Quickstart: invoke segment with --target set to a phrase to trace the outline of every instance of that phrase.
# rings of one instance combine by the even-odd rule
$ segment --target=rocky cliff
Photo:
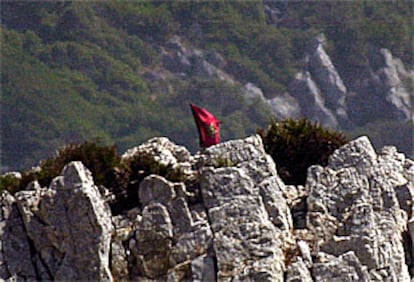
[[[373,47],[368,51],[370,55],[365,70],[350,78],[346,85],[327,51],[327,39],[324,34],[320,34],[308,42],[303,42],[307,47],[300,70],[293,78],[285,93],[267,93],[251,82],[245,81],[226,73],[226,58],[216,51],[201,50],[184,44],[186,39],[175,35],[161,48],[162,60],[162,67],[157,71],[145,73],[144,77],[153,88],[154,92],[169,92],[168,87],[159,87],[160,82],[166,82],[173,78],[190,78],[217,79],[238,86],[248,101],[254,100],[263,102],[267,105],[274,116],[279,119],[304,117],[316,121],[327,127],[334,128],[354,128],[379,119],[388,120],[388,119],[406,122],[412,119],[413,101],[414,70],[408,68],[388,50]]]
[[[184,180],[173,182],[155,173],[146,177],[138,184],[136,206],[115,216],[111,214],[104,187],[96,187],[92,174],[79,162],[70,162],[48,187],[42,187],[34,181],[24,190],[11,195],[4,191],[0,200],[1,243],[0,277],[5,280],[11,280],[178,281],[409,281],[414,272],[413,250],[414,222],[412,211],[414,192],[414,162],[408,159],[394,147],[386,147],[376,153],[367,137],[360,137],[335,151],[326,167],[317,166],[309,167],[306,186],[286,186],[277,174],[277,165],[265,152],[260,137],[255,135],[242,140],[232,140],[209,148],[194,155],[165,138],[155,138],[126,152],[122,157],[124,162],[139,154],[167,169],[167,175],[178,171]]]
[[[157,72],[147,73],[144,76],[149,84],[153,85],[153,91],[168,92],[171,87],[159,87],[164,83],[169,84],[172,78],[180,78],[184,79],[199,78],[210,80],[220,80],[228,83],[238,88],[248,103],[261,102],[272,114],[276,119],[297,118],[305,117],[326,127],[348,131],[357,130],[367,125],[382,122],[393,122],[400,125],[401,129],[395,126],[362,130],[362,132],[375,131],[379,132],[369,132],[372,136],[374,144],[381,147],[385,144],[395,144],[396,140],[390,137],[389,131],[395,131],[401,141],[402,149],[409,155],[413,153],[411,144],[413,140],[409,124],[413,123],[414,95],[413,89],[414,81],[414,71],[391,53],[388,49],[372,47],[367,51],[369,58],[364,69],[347,78],[347,82],[335,67],[336,63],[328,53],[328,39],[324,34],[320,34],[308,42],[302,43],[306,46],[301,65],[284,92],[268,93],[250,81],[245,81],[226,72],[227,68],[227,58],[218,52],[197,49],[189,45],[185,45],[186,39],[174,35],[162,49],[162,67]]]

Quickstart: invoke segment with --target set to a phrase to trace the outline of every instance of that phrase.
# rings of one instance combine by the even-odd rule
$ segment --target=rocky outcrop
[[[244,95],[249,102],[253,102],[253,101],[258,99],[262,101],[265,101],[265,98],[261,89],[252,83],[249,82],[245,84],[243,88]]]
[[[409,129],[409,122],[413,119],[414,107],[414,70],[392,54],[390,50],[372,46],[367,49],[367,62],[353,72],[330,56],[327,40],[324,34],[320,34],[307,42],[303,42],[304,48],[302,64],[292,78],[284,91],[269,89],[253,78],[237,72],[240,68],[235,62],[214,50],[204,50],[193,47],[187,37],[175,35],[160,48],[160,64],[158,68],[143,74],[154,97],[164,94],[171,94],[176,91],[177,81],[188,80],[212,80],[218,83],[230,83],[244,97],[242,105],[252,105],[258,102],[276,119],[305,118],[318,122],[325,127],[349,131],[353,135],[359,132],[372,131],[370,136],[375,145],[380,146],[399,143],[400,149],[412,156],[410,141],[413,141],[409,134],[399,133],[397,138],[385,132],[390,128],[381,125],[380,121],[388,122],[394,131],[405,132]],[[283,16],[283,11],[276,8],[268,1],[263,7],[267,23],[275,26],[286,25],[283,21],[288,19]],[[190,29],[202,40],[202,30],[199,24],[195,23]],[[361,127],[368,127],[368,129],[361,131]]]
[[[330,158],[328,166],[324,168],[317,166],[310,168],[307,183],[311,191],[308,200],[307,227],[315,236],[314,251],[319,250],[316,254],[327,253],[334,256],[345,256],[347,251],[347,258],[352,259],[352,264],[359,266],[359,280],[382,281],[386,279],[393,281],[409,281],[409,274],[404,255],[403,233],[407,231],[407,223],[408,215],[398,200],[396,189],[401,186],[412,185],[404,176],[405,158],[393,150],[384,150],[378,157],[367,137],[362,137],[351,142],[342,148],[337,150]],[[406,196],[412,200],[412,193]]]
[[[169,71],[177,75],[198,77],[201,78],[225,80],[231,82],[233,81],[230,76],[220,69],[226,64],[223,58],[219,53],[210,51],[211,52],[204,52],[198,49],[187,47],[184,46],[179,36],[175,36],[170,39],[166,46],[162,50],[162,66]]]
[[[336,117],[331,110],[326,107],[324,98],[323,97],[321,91],[318,86],[312,78],[310,73],[306,71],[297,74],[294,81],[290,84],[290,92],[296,99],[300,105],[301,113],[303,116],[315,121],[317,121],[325,127],[336,128],[338,127],[338,121]]]
[[[407,121],[413,119],[414,97],[413,87],[414,83],[414,70],[407,70],[401,60],[393,56],[389,50],[371,47],[370,52],[370,68],[362,74],[359,78],[354,80],[350,86],[355,94],[349,96],[348,106],[353,109],[351,117],[356,124],[362,124],[368,121],[376,119],[391,119],[403,121]]]
[[[285,253],[293,243],[293,237],[290,231],[292,227],[292,219],[286,201],[283,197],[281,188],[283,184],[278,176],[273,162],[264,152],[260,139],[256,136],[243,140],[231,141],[206,150],[205,154],[200,156],[202,171],[200,183],[203,200],[210,222],[214,237],[214,249],[217,260],[218,281],[230,281],[234,279],[240,281],[283,281]],[[218,167],[223,160],[226,165],[222,167]]]
[[[336,128],[348,122],[346,103],[347,90],[342,80],[328,55],[325,50],[326,42],[325,35],[321,34],[309,42],[308,50],[304,60],[304,65],[302,71],[296,74],[295,78],[289,87],[288,91],[298,102],[300,106],[302,115],[310,119],[315,120],[328,127]]]
[[[7,279],[9,275],[17,279],[60,280],[113,280],[109,267],[109,255],[112,227],[110,209],[94,184],[91,173],[79,162],[72,162],[66,166],[61,175],[55,178],[48,188],[41,188],[37,182],[31,183],[26,191],[17,192],[12,200],[10,195],[3,194],[2,210],[7,210],[8,216],[4,217],[3,241],[5,266],[9,273],[1,278]],[[18,248],[9,248],[10,240],[15,241]]]
[[[331,60],[325,50],[326,46],[326,39],[324,35],[320,34],[310,42],[310,50],[307,60],[309,72],[311,73],[316,83],[324,94],[326,107],[332,110],[336,116],[347,119],[345,101],[347,90],[343,82]]]
[[[33,181],[25,190],[12,195],[4,191],[0,199],[0,278],[6,280],[55,280],[134,281],[409,281],[414,272],[413,225],[414,163],[392,147],[386,147],[376,153],[367,137],[358,138],[335,151],[326,167],[316,166],[309,168],[306,186],[285,185],[277,174],[277,165],[265,151],[260,136],[252,136],[245,139],[224,142],[192,155],[184,147],[176,145],[166,138],[154,138],[143,144],[126,152],[122,157],[124,162],[137,157],[145,158],[154,166],[163,167],[163,176],[156,173],[156,169],[137,184],[136,206],[113,216],[102,193],[105,189],[96,187],[89,171],[79,162],[70,162],[48,187],[41,187]],[[176,178],[178,171],[181,178]]]
[[[326,51],[326,39],[324,35],[320,34],[307,43],[307,49],[304,56],[303,65],[288,87],[287,93],[279,94],[275,97],[267,100],[272,113],[276,118],[293,118],[304,117],[316,121],[327,127],[347,129],[353,128],[381,120],[389,120],[407,122],[413,119],[414,98],[413,94],[414,76],[414,71],[406,68],[400,59],[396,58],[388,49],[371,47],[369,51],[369,61],[365,69],[353,77],[347,77],[347,86]],[[268,17],[272,15],[267,12]]]
[[[304,116],[301,112],[301,108],[297,100],[289,94],[287,93],[282,94],[284,95],[280,95],[273,98],[267,100],[269,106],[272,114],[276,119],[280,119],[281,120],[289,118],[297,119]]]

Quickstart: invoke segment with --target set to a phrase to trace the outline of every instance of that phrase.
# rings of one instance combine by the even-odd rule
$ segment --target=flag
[[[200,141],[200,147],[208,147],[220,143],[219,126],[219,122],[214,115],[207,111],[206,109],[198,107],[192,104],[190,104],[195,121],[198,129]]]

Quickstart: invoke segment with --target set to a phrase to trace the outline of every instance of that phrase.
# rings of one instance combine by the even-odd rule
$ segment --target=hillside
[[[265,126],[272,115],[278,118],[305,116],[347,131],[350,135],[371,134],[374,143],[379,146],[389,143],[397,145],[402,151],[411,153],[412,136],[409,115],[412,111],[413,52],[410,38],[413,34],[413,4],[405,1],[391,2],[330,3],[272,2],[126,2],[1,2],[1,166],[13,169],[31,166],[39,159],[49,156],[63,144],[98,138],[104,144],[116,144],[121,152],[154,136],[166,136],[195,152],[197,148],[197,132],[187,103],[192,102],[208,108],[224,122],[222,136],[224,140],[246,136]],[[344,107],[333,108],[327,103],[310,111],[307,105],[320,105],[306,100],[308,83],[317,84],[322,100],[310,93],[313,101],[326,100],[330,93],[329,87],[325,87],[313,55],[312,40],[322,32],[326,38],[322,51],[335,66],[335,71],[346,87],[342,94],[350,102]],[[398,69],[397,82],[378,84],[376,77],[388,81],[388,66]],[[306,78],[309,69],[311,77],[307,80],[297,80],[299,74]],[[342,118],[342,108],[348,118]]]

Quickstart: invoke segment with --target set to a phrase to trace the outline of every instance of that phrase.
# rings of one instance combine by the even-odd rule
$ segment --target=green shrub
[[[65,165],[72,161],[80,161],[91,171],[96,185],[107,187],[115,197],[109,201],[113,214],[117,214],[124,209],[126,204],[130,202],[128,189],[131,189],[130,185],[131,171],[129,167],[121,163],[121,159],[117,152],[116,146],[112,145],[108,146],[99,144],[99,142],[88,141],[81,144],[76,144],[72,143],[65,146],[58,150],[56,156],[40,161],[39,166],[23,172],[21,179],[17,178],[12,175],[5,175],[0,177],[0,191],[7,190],[12,194],[25,189],[30,182],[34,181],[38,181],[40,186],[44,187],[49,185],[52,179],[60,174]],[[138,198],[135,197],[133,203],[136,207]]]
[[[59,175],[65,165],[72,161],[80,161],[91,171],[96,185],[103,185],[110,188],[114,183],[115,173],[113,169],[120,166],[120,158],[117,153],[117,150],[115,146],[107,146],[99,145],[94,142],[86,142],[82,144],[70,144],[65,146],[58,150],[56,156],[41,161],[38,167],[24,172],[22,174],[22,178],[18,187],[17,186],[14,192],[25,189],[28,184],[32,181],[37,180],[41,186],[48,186],[53,178]]]
[[[262,137],[266,152],[272,156],[276,163],[278,168],[278,172],[283,181],[287,184],[300,185],[304,185],[306,181],[307,168],[314,164],[326,165],[329,157],[335,150],[347,142],[345,136],[341,133],[322,128],[319,124],[311,122],[305,119],[296,120],[290,119],[278,122],[273,119],[267,129],[259,129],[258,132]]]
[[[106,187],[115,198],[110,198],[108,202],[114,215],[118,214],[124,210],[130,209],[139,205],[138,196],[138,187],[143,178],[151,174],[157,174],[162,176],[171,181],[176,182],[186,181],[184,173],[180,169],[169,166],[164,166],[154,161],[152,157],[144,154],[140,154],[125,162],[121,162],[121,158],[118,154],[115,145],[107,146],[98,144],[100,142],[85,142],[81,144],[71,143],[61,148],[54,157],[44,160],[36,167],[21,173],[21,179],[11,174],[0,176],[0,191],[7,190],[12,194],[25,189],[30,182],[34,181],[38,181],[41,187],[48,186],[53,178],[59,176],[65,165],[72,161],[80,161],[91,171],[96,185]]]
[[[7,190],[12,193],[14,193],[20,186],[21,178],[20,178],[15,175],[11,174],[0,175],[0,192],[6,190]]]

